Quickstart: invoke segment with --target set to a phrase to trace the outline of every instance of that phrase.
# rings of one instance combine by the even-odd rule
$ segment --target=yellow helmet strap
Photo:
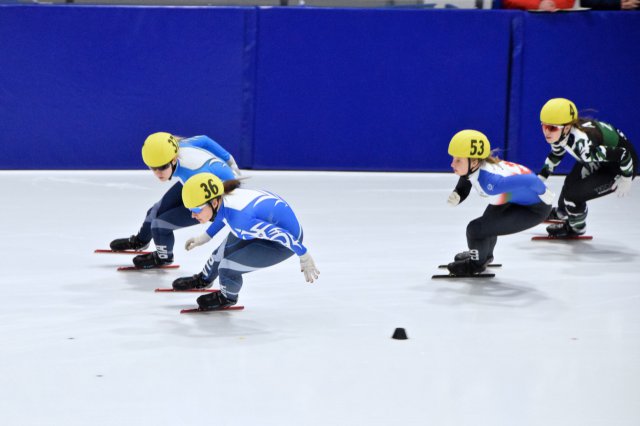
[[[171,174],[168,180],[171,180],[177,168],[177,164],[178,162],[177,158],[173,160],[170,163],[172,170]]]
[[[212,211],[212,217],[208,220],[212,223],[215,219],[222,204],[221,201],[221,197],[217,197],[212,199],[211,199],[206,202],[205,205],[209,205]],[[214,206],[213,200],[218,200],[217,206]]]

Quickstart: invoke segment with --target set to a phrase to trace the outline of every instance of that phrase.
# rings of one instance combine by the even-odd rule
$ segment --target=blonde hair
[[[491,164],[496,164],[503,160],[497,156],[497,155],[499,151],[499,148],[498,148],[491,150],[490,155],[486,158],[482,160],[487,162]]]

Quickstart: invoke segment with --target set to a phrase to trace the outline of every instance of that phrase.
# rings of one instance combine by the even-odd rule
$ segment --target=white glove
[[[236,176],[240,176],[241,174],[240,170],[233,156],[230,155],[230,157],[228,161],[227,160],[227,164],[232,170]]]
[[[537,176],[543,183],[546,182],[547,178],[540,174],[537,175]]]
[[[317,268],[311,255],[308,252],[303,255],[299,257],[300,261],[301,270],[304,274],[306,282],[313,283],[314,279],[318,279],[318,276],[320,272]]]
[[[620,175],[615,178],[615,181],[612,187],[615,191],[618,197],[623,197],[630,194],[631,189],[632,185],[632,177],[625,177]]]
[[[547,188],[545,192],[544,193],[539,195],[539,197],[545,204],[549,205],[553,205],[553,199],[554,201],[555,194]]]
[[[453,191],[449,196],[447,202],[450,206],[454,207],[458,205],[460,203],[461,199],[460,195],[455,191]]]
[[[201,235],[194,237],[188,239],[185,244],[185,248],[187,251],[191,250],[196,247],[204,244],[211,240],[211,238],[206,232]]]

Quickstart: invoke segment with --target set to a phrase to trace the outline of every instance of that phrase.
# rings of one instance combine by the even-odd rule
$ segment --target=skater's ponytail
[[[223,182],[224,190],[224,194],[228,194],[235,190],[236,189],[241,186],[241,181],[237,179],[231,179]]]
[[[498,155],[500,151],[500,148],[496,148],[490,151],[490,155],[486,158],[482,160],[492,164],[497,164],[501,161],[502,161],[500,157]]]

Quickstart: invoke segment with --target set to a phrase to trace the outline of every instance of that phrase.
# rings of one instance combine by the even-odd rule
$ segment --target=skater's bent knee
[[[483,237],[483,225],[481,221],[477,219],[472,221],[468,224],[466,231],[466,234],[468,238],[476,238]]]

